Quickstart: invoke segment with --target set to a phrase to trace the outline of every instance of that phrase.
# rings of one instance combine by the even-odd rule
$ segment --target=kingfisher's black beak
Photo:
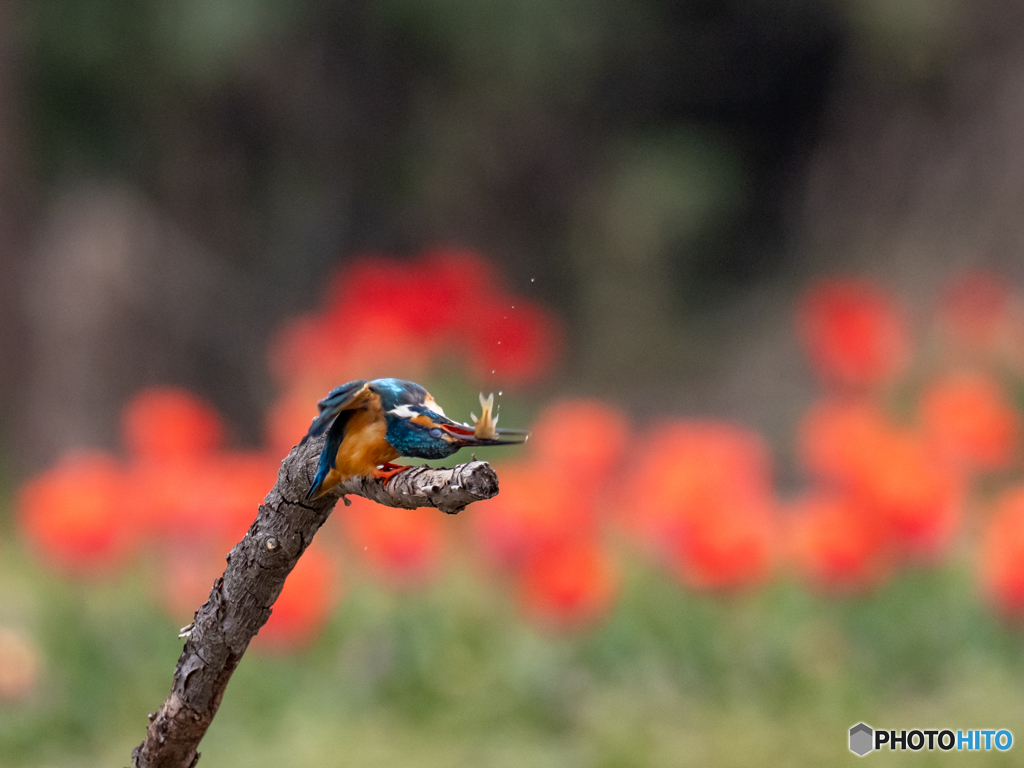
[[[440,426],[457,439],[461,447],[481,447],[501,445],[516,445],[525,443],[529,438],[531,433],[527,430],[498,428],[494,429],[498,437],[494,438],[485,438],[477,437],[473,429],[467,425],[453,423]]]
[[[504,445],[516,445],[525,443],[529,439],[530,433],[524,430],[510,430],[496,429],[499,438],[479,438],[474,435],[464,437],[460,436],[459,439],[464,447],[474,447]]]

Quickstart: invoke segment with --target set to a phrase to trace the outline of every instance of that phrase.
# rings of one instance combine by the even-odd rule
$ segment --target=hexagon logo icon
[[[873,729],[862,722],[850,728],[849,733],[849,749],[855,754],[862,757],[866,755],[873,750]]]

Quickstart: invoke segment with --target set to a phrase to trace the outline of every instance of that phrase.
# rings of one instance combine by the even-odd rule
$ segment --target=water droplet
[[[501,396],[503,395],[503,392],[501,391],[499,391],[498,395]]]
[[[535,282],[535,278],[531,278],[531,283]]]
[[[492,374],[496,373],[495,372],[494,368],[493,370],[492,368]]]
[[[501,341],[498,341],[497,344],[500,345],[501,343]]]

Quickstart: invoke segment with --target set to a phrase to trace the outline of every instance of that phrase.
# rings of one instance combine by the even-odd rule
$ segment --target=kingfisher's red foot
[[[384,481],[385,486],[391,478],[403,471],[410,468],[410,466],[396,465],[388,462],[379,466],[373,474],[374,477],[383,478],[385,482]]]

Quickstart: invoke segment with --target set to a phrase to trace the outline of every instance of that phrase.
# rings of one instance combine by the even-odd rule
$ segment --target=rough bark
[[[151,715],[146,740],[132,751],[132,768],[190,768],[199,760],[198,745],[215,715],[229,680],[253,637],[267,620],[288,575],[343,493],[363,496],[384,505],[407,508],[431,506],[453,515],[474,501],[493,497],[498,491],[497,476],[486,462],[474,461],[450,469],[412,468],[393,477],[386,485],[376,477],[355,478],[319,500],[303,500],[314,474],[324,437],[294,448],[283,462],[275,486],[266,497],[246,535],[229,553],[224,574],[216,579],[207,602],[196,612],[194,625],[175,668],[171,692],[158,711]]]

